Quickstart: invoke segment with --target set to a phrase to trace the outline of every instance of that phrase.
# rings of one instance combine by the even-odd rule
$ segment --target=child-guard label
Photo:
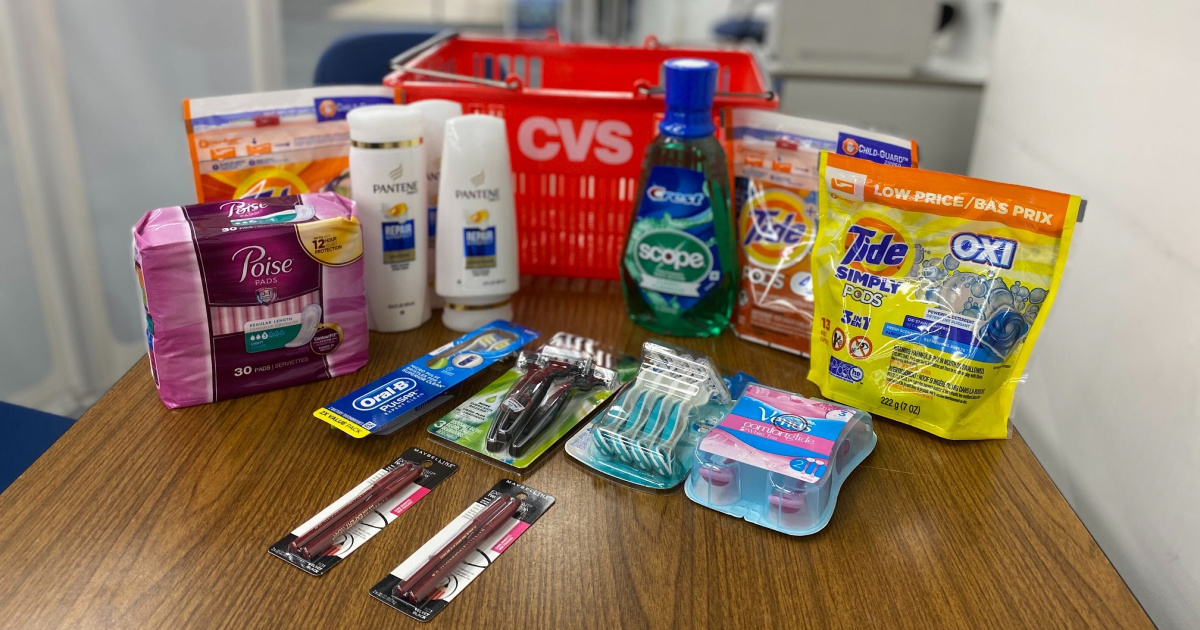
[[[354,96],[337,96],[314,98],[313,105],[317,122],[322,122],[338,120],[345,120],[347,114],[354,108],[371,105],[388,104],[394,103],[394,98],[386,96],[356,95]]]
[[[812,483],[820,479],[828,471],[828,462],[838,438],[845,427],[859,412],[835,404],[808,399],[785,392],[751,384],[732,410],[702,441],[699,447],[702,451],[736,460],[760,468]]]
[[[907,147],[843,132],[838,134],[837,153],[891,166],[914,167],[911,145]]]
[[[713,212],[703,173],[679,167],[657,166],[651,170],[646,191],[630,234],[630,246],[626,251],[624,266],[638,284],[643,296],[649,304],[662,305],[677,312],[687,310],[720,283],[722,275],[713,220]]]

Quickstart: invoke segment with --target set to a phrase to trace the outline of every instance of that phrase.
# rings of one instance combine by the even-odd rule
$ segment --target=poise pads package
[[[810,254],[816,235],[818,208],[818,171],[820,151],[825,150],[881,163],[916,168],[919,151],[914,141],[840,125],[779,114],[754,108],[743,108],[733,111],[733,158],[735,207],[738,211],[739,252],[742,274],[732,330],[744,339],[808,357],[813,313],[813,289]]]
[[[816,295],[810,378],[828,398],[907,423],[949,439],[1005,438],[1013,392],[1054,299],[1083,202],[1075,196],[933,172],[887,166],[824,152],[821,161],[820,224],[813,255]]]
[[[368,342],[363,278],[361,234],[353,203],[331,192],[296,196],[231,201],[162,208],[147,213],[134,227],[134,260],[145,308],[145,330],[152,372],[162,401],[171,409],[241,396],[353,372],[366,364]]]

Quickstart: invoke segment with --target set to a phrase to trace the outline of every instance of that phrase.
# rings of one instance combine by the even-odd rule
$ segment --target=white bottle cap
[[[442,322],[448,329],[460,332],[469,332],[498,319],[511,321],[513,317],[513,309],[509,295],[468,298],[453,298],[447,301],[442,314]],[[462,302],[472,302],[480,304],[462,304]]]
[[[481,114],[468,114],[448,120],[445,127],[445,134],[454,136],[454,142],[462,148],[460,159],[482,167],[490,162],[493,167],[501,163],[512,170],[508,163],[507,139],[505,122],[502,118]]]
[[[346,115],[352,143],[385,144],[390,143],[420,141],[424,132],[424,117],[420,110],[401,105],[372,105],[353,109]]]
[[[505,121],[498,117],[480,114],[468,114],[447,120],[444,131],[443,160],[453,160],[458,171],[487,178],[495,184],[501,178],[510,178],[512,173]],[[443,180],[447,165],[443,162]]]
[[[445,124],[447,120],[462,115],[462,106],[458,102],[442,99],[429,99],[411,103],[409,107],[419,110],[424,115],[425,125],[424,143],[426,144],[428,154],[436,156],[441,155]]]

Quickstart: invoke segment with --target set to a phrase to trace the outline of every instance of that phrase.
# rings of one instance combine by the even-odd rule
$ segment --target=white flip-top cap
[[[351,141],[361,143],[388,143],[403,142],[421,139],[424,133],[424,117],[421,111],[408,106],[383,104],[360,107],[351,110],[346,117],[349,127]]]
[[[444,159],[450,159],[445,156],[446,151],[455,151],[453,158],[461,170],[475,173],[482,169],[495,170],[510,170],[505,121],[498,117],[480,114],[468,114],[452,118],[447,121],[444,132]]]
[[[441,154],[444,130],[446,121],[462,115],[462,106],[458,102],[442,99],[428,99],[412,103],[408,106],[422,112],[426,125],[424,141],[430,151],[439,155]]]

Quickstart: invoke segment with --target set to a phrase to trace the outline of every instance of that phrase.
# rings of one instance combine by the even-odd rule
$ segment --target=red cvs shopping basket
[[[634,202],[644,149],[654,136],[664,108],[659,70],[663,61],[677,57],[700,57],[718,62],[720,70],[714,109],[723,120],[729,120],[729,108],[744,106],[774,109],[779,106],[753,56],[746,51],[666,48],[650,38],[643,47],[561,44],[553,34],[549,40],[510,40],[445,34],[423,49],[398,56],[385,83],[397,89],[397,102],[407,103],[436,97],[461,102],[466,113],[484,113],[505,118],[514,175],[521,272],[529,274],[612,279],[619,278],[619,259]]]

